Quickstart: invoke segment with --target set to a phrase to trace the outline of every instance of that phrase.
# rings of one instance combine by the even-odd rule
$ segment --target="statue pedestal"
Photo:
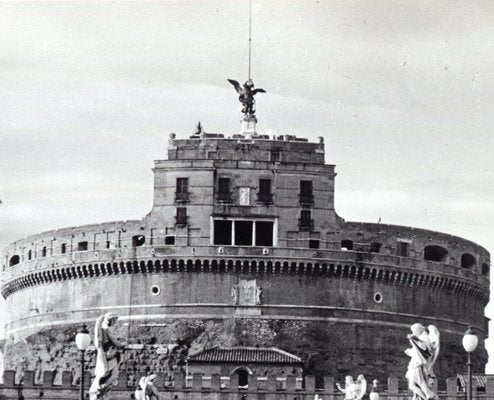
[[[257,135],[256,131],[256,127],[257,119],[253,116],[245,116],[241,121],[241,130],[240,134],[248,136],[249,135],[253,136]]]

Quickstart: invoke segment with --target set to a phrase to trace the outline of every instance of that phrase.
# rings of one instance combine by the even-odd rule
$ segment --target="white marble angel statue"
[[[440,336],[439,332],[434,325],[429,325],[427,329],[419,323],[411,325],[412,333],[407,335],[407,338],[411,344],[411,348],[406,349],[405,352],[410,358],[406,376],[408,382],[409,388],[413,393],[413,400],[426,400],[438,398],[433,388],[435,379],[433,369],[439,353],[440,346],[439,342]]]
[[[99,317],[96,322],[95,326],[94,345],[97,350],[95,372],[94,370],[95,377],[89,390],[90,400],[104,399],[106,393],[110,390],[111,386],[117,384],[119,366],[122,361],[123,356],[122,351],[127,345],[127,343],[119,341],[114,335],[112,331],[118,317],[110,312]]]
[[[363,375],[359,375],[356,382],[351,376],[345,376],[345,388],[342,388],[340,384],[336,382],[336,385],[339,391],[345,394],[345,400],[361,400],[365,394],[367,389],[367,383]]]
[[[134,394],[135,400],[160,400],[164,397],[159,393],[153,382],[156,377],[155,373],[150,375],[146,376],[140,378],[138,385]]]

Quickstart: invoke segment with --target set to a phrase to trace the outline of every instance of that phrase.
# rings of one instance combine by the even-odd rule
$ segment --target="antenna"
[[[249,48],[248,67],[248,79],[250,82],[251,78],[251,57],[252,37],[252,0],[250,0],[249,3]]]

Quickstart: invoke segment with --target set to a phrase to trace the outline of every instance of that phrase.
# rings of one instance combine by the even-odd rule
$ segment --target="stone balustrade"
[[[186,377],[181,374],[176,374],[172,381],[165,379],[165,375],[157,372],[157,377],[154,381],[155,385],[167,400],[302,400],[312,400],[316,398],[323,400],[343,400],[344,395],[335,389],[335,377],[325,376],[319,387],[314,376],[308,375],[303,380],[293,375],[281,376],[260,376],[250,375],[248,384],[244,386],[239,386],[238,375],[234,374],[229,377],[223,377],[218,374],[207,376],[197,373]],[[34,371],[27,371],[19,375],[14,371],[5,371],[2,384],[0,384],[0,399],[59,399],[74,400],[79,398],[79,387],[70,371],[44,371],[41,380],[36,381]],[[406,390],[405,381],[392,376],[384,383],[380,383],[377,390],[381,400],[403,400],[411,398],[411,393]],[[135,389],[135,383],[141,376],[131,376],[124,372],[120,372],[118,382],[111,394],[112,400],[128,400]],[[459,391],[456,377],[450,377],[445,380],[444,390],[438,392],[440,398],[446,400],[465,399],[465,391]],[[485,391],[481,392],[473,388],[473,396],[474,400],[494,399],[494,377],[487,377]],[[90,384],[90,372],[85,377],[86,391]],[[371,389],[371,385],[368,381],[368,393]]]

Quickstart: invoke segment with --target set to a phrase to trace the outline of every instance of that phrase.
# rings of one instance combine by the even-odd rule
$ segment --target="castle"
[[[3,250],[1,272],[1,291],[9,310],[5,350],[5,369],[48,370],[71,370],[77,358],[73,337],[81,323],[92,325],[98,316],[109,311],[121,316],[120,335],[146,346],[170,343],[180,338],[191,346],[189,354],[217,346],[277,347],[301,358],[306,373],[318,377],[362,373],[374,377],[405,374],[408,359],[402,352],[407,345],[406,336],[412,323],[435,324],[441,332],[441,354],[435,368],[442,380],[463,369],[465,355],[460,342],[467,325],[475,327],[481,343],[473,355],[476,368],[483,368],[488,359],[483,340],[489,335],[484,310],[489,298],[489,254],[483,247],[462,238],[427,230],[376,223],[347,222],[334,209],[335,165],[326,164],[324,138],[315,143],[291,135],[270,137],[253,133],[226,136],[198,131],[188,139],[180,139],[170,133],[167,158],[154,163],[154,200],[152,210],[141,220],[120,221],[55,230],[20,239]],[[123,365],[127,374],[151,362],[153,370],[162,368],[158,357],[148,356]]]

